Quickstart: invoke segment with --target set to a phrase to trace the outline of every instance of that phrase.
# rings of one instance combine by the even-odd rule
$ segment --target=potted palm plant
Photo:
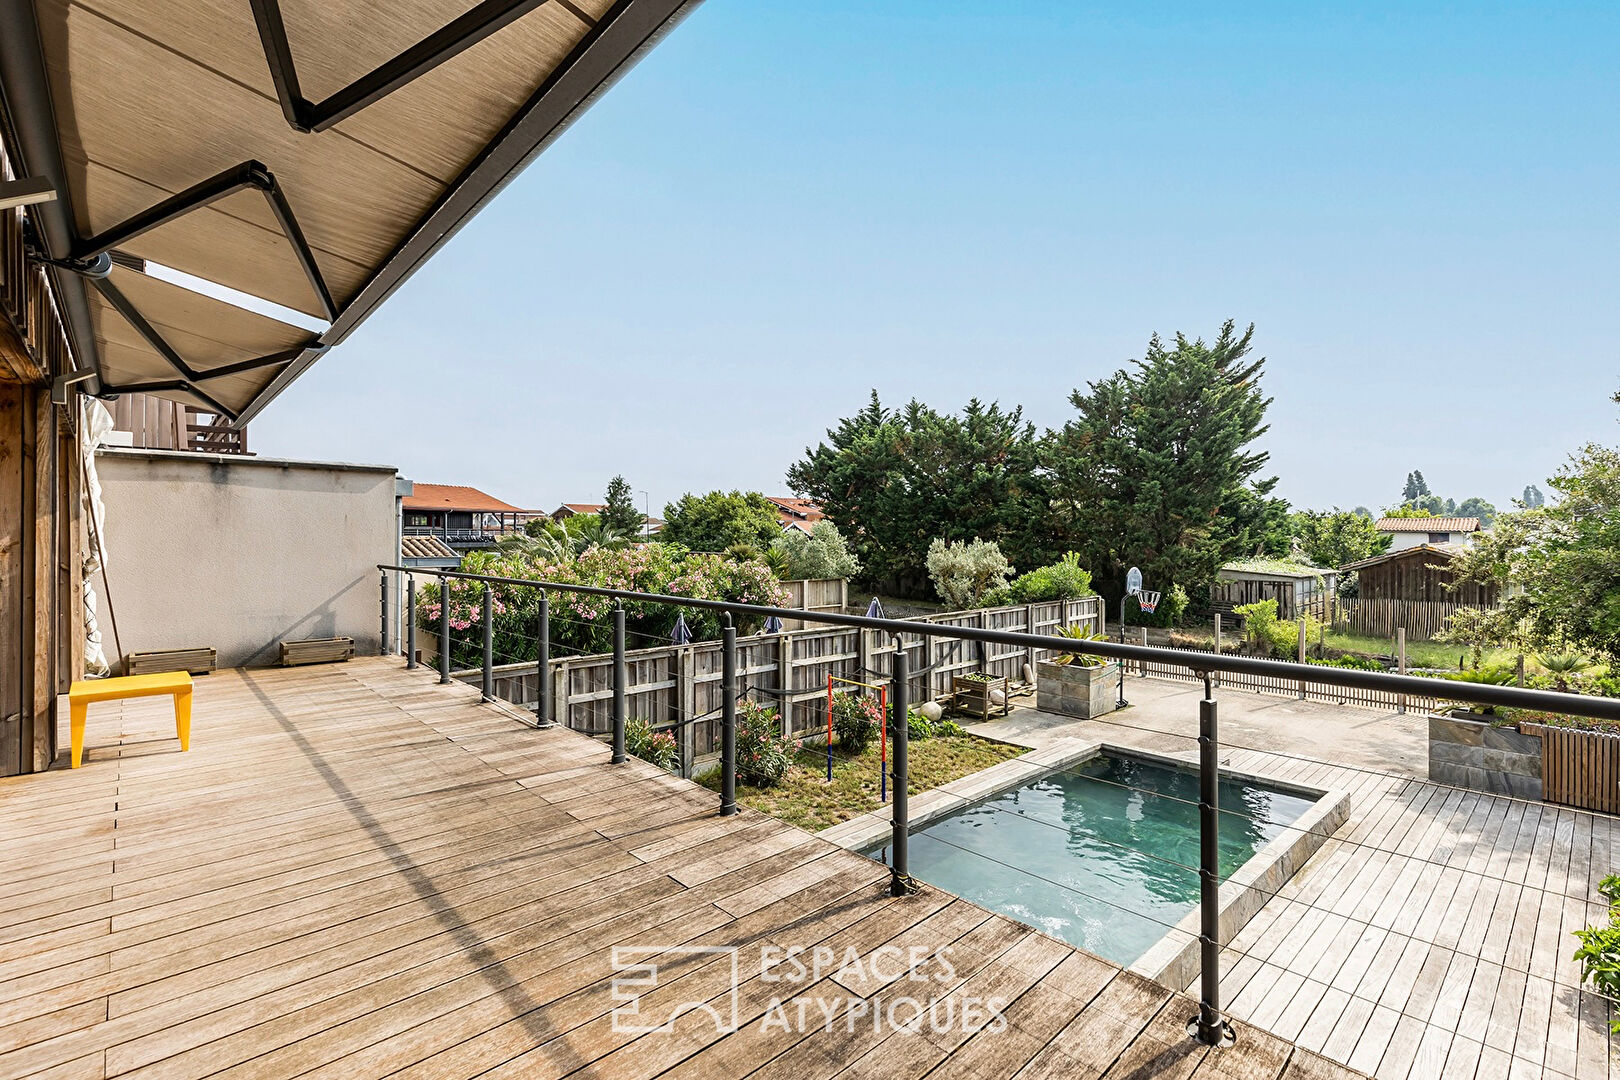
[[[1087,719],[1103,715],[1117,708],[1121,670],[1119,663],[1086,653],[1057,653],[1037,664],[1037,708],[1043,711]],[[1103,640],[1103,636],[1077,626],[1069,626],[1058,630],[1059,635],[1079,641]]]

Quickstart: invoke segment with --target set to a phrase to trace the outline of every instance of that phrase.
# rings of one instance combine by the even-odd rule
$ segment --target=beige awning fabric
[[[104,281],[80,274],[90,310],[96,362],[106,387],[194,380],[174,370],[164,346],[197,372],[310,347],[293,359],[159,393],[193,400],[197,388],[234,415],[255,412],[315,358],[346,335],[688,9],[693,0],[218,0],[32,0],[63,177],[63,203],[75,250],[48,252],[57,260],[91,258],[109,233],[118,265]],[[315,335],[142,274],[140,260],[159,263],[333,323]],[[413,60],[379,94],[323,130],[297,130],[284,80],[290,72],[301,106],[313,110],[380,69],[393,74],[401,60]],[[125,237],[118,232],[164,202],[223,176],[209,200]],[[492,17],[500,19],[461,51],[433,52],[453,35]],[[284,32],[283,66],[265,29],[277,18]],[[144,316],[144,330],[125,317],[113,292]],[[17,74],[8,71],[7,106],[15,114]],[[300,234],[312,265],[300,259]]]

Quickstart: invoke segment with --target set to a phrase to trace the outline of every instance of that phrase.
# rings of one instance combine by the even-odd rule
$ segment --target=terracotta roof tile
[[[427,559],[442,559],[446,560],[459,558],[458,553],[449,547],[438,537],[430,536],[404,536],[401,541],[401,553],[404,558]]]
[[[1481,527],[1478,517],[1385,517],[1377,520],[1376,529],[1386,532],[1475,532]]]
[[[477,489],[467,486],[415,483],[413,495],[404,498],[403,504],[406,509],[419,510],[459,510],[498,513],[525,513],[529,512],[495,498]]]

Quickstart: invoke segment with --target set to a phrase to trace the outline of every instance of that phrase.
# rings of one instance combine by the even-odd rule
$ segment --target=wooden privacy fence
[[[813,612],[843,612],[847,606],[847,580],[840,578],[828,579],[802,579],[786,580],[779,583],[788,591],[789,601],[781,606]],[[783,619],[784,629],[793,630],[805,628],[807,624],[801,619]]]
[[[826,691],[828,675],[870,682],[880,682],[895,649],[890,637],[880,632],[841,627],[825,627],[738,638],[738,682],[752,701],[779,707],[784,733],[799,738],[825,737]],[[722,643],[709,641],[626,651],[626,716],[675,733],[684,775],[719,755]],[[1043,650],[926,637],[920,633],[900,636],[914,673],[934,664],[934,670],[914,675],[909,682],[910,701],[919,702],[949,694],[952,676],[977,671],[1013,678],[1045,655]],[[552,659],[552,716],[567,727],[594,735],[611,734],[613,655],[598,654]],[[1091,598],[932,615],[908,621],[1049,635],[1064,625],[1083,625],[1095,633],[1102,630],[1099,600]],[[494,667],[494,696],[531,709],[538,702],[538,668],[533,662]],[[454,671],[454,678],[476,685],[482,680],[480,670]]]
[[[1519,729],[1526,734],[1539,735],[1542,741],[1542,780],[1544,801],[1607,813],[1620,813],[1620,735],[1523,723]]]
[[[1392,639],[1397,628],[1405,626],[1410,640],[1428,640],[1447,628],[1450,617],[1463,607],[1474,606],[1452,601],[1414,601],[1395,599],[1339,599],[1336,628],[1347,628],[1351,632]]]
[[[1310,681],[1235,673],[1220,673],[1215,676],[1216,686],[1281,695],[1312,701],[1393,710],[1399,707],[1404,696],[1407,711],[1420,712],[1438,711],[1442,698],[1426,695],[1398,695],[1388,691],[1351,688]],[[1127,663],[1127,671],[1153,677],[1185,681],[1200,681],[1200,677],[1182,667],[1165,663]]]

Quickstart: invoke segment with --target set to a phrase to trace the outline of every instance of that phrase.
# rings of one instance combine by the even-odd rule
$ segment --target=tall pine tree
[[[1070,517],[1075,544],[1106,596],[1120,594],[1126,567],[1142,567],[1149,588],[1163,591],[1178,583],[1191,593],[1210,582],[1223,561],[1275,545],[1286,504],[1270,496],[1274,478],[1255,479],[1269,458],[1251,444],[1267,430],[1263,417],[1270,402],[1258,386],[1265,359],[1248,360],[1254,327],[1239,333],[1229,319],[1211,344],[1177,334],[1169,347],[1155,334],[1143,360],[1070,396],[1079,415],[1056,434],[1052,457],[1056,502]]]
[[[631,487],[622,475],[617,475],[609,482],[606,492],[606,502],[600,514],[603,525],[628,537],[640,536],[644,528],[644,514],[636,508]]]

